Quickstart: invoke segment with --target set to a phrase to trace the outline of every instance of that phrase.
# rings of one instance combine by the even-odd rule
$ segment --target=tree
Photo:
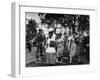
[[[88,29],[89,31],[89,15],[80,15],[78,22],[79,22],[79,27],[83,30]]]
[[[83,30],[85,30],[87,27],[89,30],[89,16],[87,15],[71,14],[51,14],[53,13],[50,14],[48,13],[44,15],[44,13],[40,13],[38,14],[44,17],[41,17],[41,23],[46,23],[51,27],[55,25],[53,24],[58,24],[58,23],[63,25],[63,27],[70,27],[68,28],[73,29],[73,33],[75,31],[75,27],[78,27],[78,29]]]
[[[34,38],[36,36],[37,30],[36,31],[37,24],[34,19],[30,19],[28,22],[28,24],[26,24],[26,31],[27,35],[26,36],[26,40],[30,40]]]

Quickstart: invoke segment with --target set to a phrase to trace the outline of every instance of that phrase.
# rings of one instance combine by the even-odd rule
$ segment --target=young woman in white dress
[[[47,46],[48,44],[46,51],[46,63],[51,65],[52,64],[56,64],[56,53],[55,44],[56,46],[55,39],[55,35],[52,31],[50,36],[49,34],[49,38],[47,40]]]

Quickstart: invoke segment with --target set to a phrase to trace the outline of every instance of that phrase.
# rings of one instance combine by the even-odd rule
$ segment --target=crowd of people
[[[73,64],[74,62],[78,64],[79,63],[83,63],[85,64],[90,62],[89,55],[89,31],[90,30],[86,29],[83,30],[77,28],[79,27],[75,27],[73,31],[73,29],[68,27],[64,27],[60,24],[57,24],[57,27],[48,27],[44,29],[41,28],[37,28],[37,33],[34,35],[36,35],[33,39],[26,41],[26,47],[30,52],[32,51],[32,47],[36,47],[36,61],[42,61],[40,60],[44,59],[44,63],[51,65],[52,64]]]

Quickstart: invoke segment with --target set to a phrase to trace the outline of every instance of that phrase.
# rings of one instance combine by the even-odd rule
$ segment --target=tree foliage
[[[28,24],[26,24],[26,31],[27,35],[26,36],[26,40],[30,40],[34,38],[35,37],[37,32],[36,27],[37,29],[37,24],[34,19],[30,19],[29,21],[28,19]]]
[[[54,24],[59,24],[57,23],[62,24],[63,27],[66,27],[73,28],[74,31],[74,28],[78,26],[79,29],[83,30],[87,28],[88,30],[89,28],[89,15],[85,15],[73,14],[54,14],[50,13],[52,14],[46,13],[48,14],[45,14],[45,16],[41,18],[41,23],[46,23],[50,26]],[[44,14],[43,13],[39,13],[39,17],[40,15],[43,16]]]

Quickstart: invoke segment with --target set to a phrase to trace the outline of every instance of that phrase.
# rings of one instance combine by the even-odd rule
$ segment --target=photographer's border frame
[[[32,6],[32,4],[29,4],[15,3],[16,2],[12,3],[11,18],[12,16],[11,20],[12,18],[11,24],[12,28],[11,33],[11,38],[12,36],[11,41],[12,45],[10,46],[12,46],[11,53],[11,75],[15,77],[26,76],[42,75],[46,75],[48,74],[52,75],[56,73],[59,73],[60,71],[60,74],[73,73],[73,72],[75,73],[79,72],[80,74],[80,72],[84,73],[85,72],[89,72],[93,71],[94,73],[96,66],[96,60],[95,60],[92,58],[96,56],[92,53],[94,52],[92,49],[93,49],[91,42],[93,42],[93,40],[91,40],[92,37],[94,37],[94,35],[91,35],[90,39],[91,41],[90,44],[91,47],[92,48],[91,50],[90,57],[90,65],[81,65],[77,66],[79,65],[67,66],[69,65],[64,66],[56,67],[58,66],[54,67],[56,66],[51,67],[41,67],[27,68],[27,71],[25,65],[24,65],[25,63],[25,53],[23,53],[23,51],[25,52],[25,46],[22,45],[25,44],[25,39],[24,41],[25,36],[23,36],[25,32],[25,23],[24,24],[25,19],[25,15],[22,15],[26,12],[42,12],[47,13],[45,12],[49,13],[47,12],[56,13],[65,13],[66,15],[66,11],[68,11],[67,14],[69,13],[69,15],[71,10],[71,14],[76,14],[74,13],[81,14],[89,14],[92,19],[91,21],[90,19],[90,34],[95,32],[95,29],[93,28],[95,25],[95,9],[79,8],[69,8],[57,7],[53,7],[37,6]],[[67,69],[65,68],[66,66],[67,68]],[[23,25],[24,27],[22,27]],[[35,75],[34,73],[35,71]],[[36,11],[33,11],[34,10]],[[50,68],[50,71],[49,69]]]

